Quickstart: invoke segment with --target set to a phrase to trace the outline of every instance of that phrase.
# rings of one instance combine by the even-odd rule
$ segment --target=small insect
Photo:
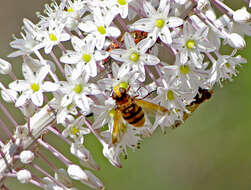
[[[120,87],[121,85],[117,86],[116,85],[113,89],[112,97],[116,102],[116,106],[114,116],[114,123],[112,135],[112,144],[116,144],[125,132],[126,131],[126,127],[122,121],[122,117],[128,123],[135,127],[140,128],[138,127],[143,127],[145,123],[145,114],[143,110],[143,109],[148,112],[155,113],[164,114],[169,112],[167,109],[162,106],[146,101],[142,99],[136,99],[136,97],[132,97],[128,94],[129,88],[128,89],[124,87]]]

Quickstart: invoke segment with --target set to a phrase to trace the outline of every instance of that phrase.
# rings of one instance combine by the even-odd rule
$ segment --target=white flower
[[[34,74],[30,67],[26,64],[23,64],[23,65],[22,69],[25,80],[18,80],[13,82],[9,84],[9,88],[14,90],[18,92],[22,92],[22,93],[17,100],[16,104],[16,108],[17,107],[24,105],[30,98],[35,105],[39,107],[42,106],[44,98],[43,97],[43,92],[50,92],[55,91],[58,89],[58,85],[52,82],[48,81],[44,81],[44,80],[48,73],[48,67],[45,66],[39,69],[36,74]]]
[[[171,35],[170,30],[169,28],[173,28],[181,26],[183,24],[183,20],[180,18],[172,16],[169,16],[170,6],[170,1],[166,0],[160,0],[159,6],[157,12],[150,2],[144,0],[143,3],[144,10],[147,16],[147,18],[140,19],[130,26],[131,30],[139,30],[147,32],[149,32],[149,36],[151,36],[154,44],[154,42],[156,42],[158,36],[164,44],[170,44],[172,43],[172,39]]]
[[[178,81],[179,79],[180,84],[179,84],[182,89],[190,89],[195,91],[196,94],[198,89],[198,88],[204,86],[204,84],[208,77],[208,73],[205,71],[201,69],[197,69],[189,60],[186,64],[182,64],[178,55],[177,54],[175,64],[173,65],[163,67],[164,72],[168,75],[175,76]],[[206,63],[205,66],[203,67],[206,67]]]
[[[79,76],[84,70],[87,75],[94,77],[97,75],[97,66],[98,62],[102,61],[103,60],[109,56],[109,53],[104,51],[95,50],[95,43],[94,43],[92,38],[88,37],[87,37],[83,39],[79,39],[79,38],[74,36],[73,38],[72,36],[72,44],[75,51],[67,51],[67,53],[63,55],[60,59],[61,62],[69,64],[75,64],[76,66],[76,73],[74,73],[74,76]]]
[[[54,46],[59,44],[61,42],[70,40],[70,36],[68,33],[64,32],[64,24],[60,24],[53,22],[51,22],[47,30],[41,30],[36,37],[36,39],[40,41],[40,46],[44,47],[44,50],[46,54],[49,54],[52,50]]]
[[[201,56],[201,52],[211,52],[215,50],[216,48],[212,46],[207,39],[208,29],[208,27],[199,28],[198,31],[194,29],[189,22],[185,22],[183,26],[183,35],[175,39],[171,45],[173,47],[178,50],[179,50],[181,63],[184,64],[190,59],[194,65],[198,68],[202,68],[203,61],[203,57]]]
[[[134,0],[113,0],[111,1],[112,5],[111,7],[112,11],[119,13],[122,18],[125,19],[128,15],[128,4]]]
[[[20,183],[27,183],[32,179],[32,175],[31,175],[30,171],[29,171],[25,169],[21,169],[23,170],[19,170],[17,173],[17,179],[18,179]]]
[[[8,74],[12,71],[12,67],[10,63],[0,58],[0,74]]]
[[[231,55],[218,55],[218,57],[217,61],[214,61],[210,73],[209,77],[210,76],[209,80],[210,86],[212,86],[216,83],[219,83],[222,87],[221,81],[227,79],[231,81],[233,76],[237,76],[238,71],[237,70],[241,63],[246,63],[247,61],[239,55],[235,57],[234,58],[234,53]]]
[[[20,161],[25,164],[31,163],[33,161],[34,157],[34,153],[29,150],[24,150],[26,151],[22,151],[20,154]]]
[[[77,165],[72,164],[72,165],[69,166],[67,170],[68,175],[73,179],[75,180],[86,181],[88,180],[88,177],[86,173]]]
[[[62,133],[63,135],[67,137],[69,136],[73,139],[78,142],[78,141],[82,141],[83,140],[79,140],[82,139],[84,135],[86,135],[90,133],[90,130],[87,128],[83,126],[85,122],[84,120],[84,116],[79,116],[75,121],[67,126]]]
[[[134,40],[129,33],[125,33],[124,37],[124,41],[126,48],[126,50],[122,49],[116,49],[112,50],[111,55],[112,58],[119,61],[123,62],[123,64],[125,64],[134,71],[136,71],[139,73],[138,80],[142,81],[142,83],[145,79],[145,70],[144,66],[147,65],[155,65],[159,63],[160,61],[156,56],[146,53],[149,47],[149,39],[146,39],[142,40],[137,44],[135,44]]]
[[[88,83],[89,77],[89,76],[84,73],[81,75],[77,77],[73,75],[75,71],[70,66],[66,65],[65,68],[65,73],[67,81],[67,82],[63,81],[59,82],[60,87],[60,91],[63,93],[63,97],[61,102],[61,106],[65,107],[72,103],[73,103],[78,107],[84,112],[88,113],[90,110],[90,106],[93,102],[91,98],[87,97],[87,95],[95,95],[100,93],[100,92],[96,85],[91,83]]]
[[[115,62],[113,63],[112,64],[112,78],[105,78],[97,82],[100,87],[101,88],[109,91],[109,95],[115,86],[119,85],[121,87],[128,89],[129,86],[130,88],[130,94],[137,95],[141,96],[142,97],[146,96],[148,93],[148,91],[143,87],[142,86],[138,80],[139,75],[140,74],[135,71],[132,71],[129,65],[127,64],[123,64],[119,67]]]
[[[15,38],[14,41],[10,42],[10,46],[15,49],[19,49],[18,50],[8,55],[8,57],[15,57],[24,55],[28,55],[32,53],[36,50],[37,50],[42,47],[39,47],[39,42],[35,40],[34,39],[34,38],[29,31],[28,33],[27,30],[24,30],[25,34],[21,33],[22,39]]]
[[[96,8],[93,12],[94,22],[89,20],[84,23],[80,23],[79,26],[80,29],[88,34],[92,37],[95,42],[96,48],[100,51],[103,47],[105,43],[106,37],[113,37],[117,38],[120,34],[120,30],[117,28],[113,26],[110,26],[112,21],[113,21],[113,16],[109,14],[102,16],[101,10],[98,8]]]

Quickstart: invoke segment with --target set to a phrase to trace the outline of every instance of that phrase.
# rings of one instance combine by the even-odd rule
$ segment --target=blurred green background
[[[251,190],[251,89],[251,68],[248,62],[240,71],[240,75],[232,83],[226,82],[224,88],[217,88],[214,93],[213,98],[205,103],[187,120],[183,126],[175,130],[171,130],[165,135],[161,134],[159,130],[151,139],[145,139],[140,149],[133,153],[130,151],[128,160],[123,161],[123,169],[118,169],[111,166],[102,154],[101,148],[97,141],[89,138],[87,144],[94,156],[97,162],[101,167],[102,170],[94,173],[106,184],[106,189],[113,190],[150,190],[154,189],[185,190]],[[4,58],[12,51],[8,44],[12,39],[11,34],[18,34],[22,23],[22,18],[27,17],[36,22],[35,12],[43,10],[43,4],[50,1],[40,0],[2,0],[0,6],[0,57]],[[28,189],[38,189],[33,185],[20,185],[15,179],[10,179],[6,184],[11,189]],[[248,48],[240,53],[248,60],[251,60],[251,38],[246,38]],[[233,9],[237,9],[246,4],[241,0],[229,0],[225,3],[230,4]],[[62,141],[55,141],[56,146],[68,156],[69,147],[64,145]],[[18,59],[7,59],[18,66],[22,61]],[[50,160],[55,161],[54,157],[45,152]],[[89,188],[78,184],[79,189],[89,189]],[[62,166],[59,162],[54,162],[58,166]],[[0,76],[1,81],[4,76]]]

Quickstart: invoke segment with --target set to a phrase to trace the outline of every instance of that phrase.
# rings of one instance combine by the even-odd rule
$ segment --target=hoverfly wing
[[[115,109],[114,120],[114,122],[112,134],[112,144],[116,144],[118,142],[122,135],[123,130],[125,127],[122,121],[122,117],[121,113],[119,109]]]
[[[151,113],[164,115],[163,114],[169,113],[168,109],[167,109],[164,107],[157,104],[152,103],[141,99],[134,99],[135,103],[142,107],[145,111]]]

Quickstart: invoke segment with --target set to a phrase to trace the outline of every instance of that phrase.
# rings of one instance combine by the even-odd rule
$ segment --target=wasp
[[[114,116],[114,123],[112,135],[112,144],[116,144],[125,132],[126,131],[126,127],[123,121],[123,119],[129,124],[137,128],[143,127],[145,123],[145,114],[144,110],[151,113],[155,113],[164,114],[169,112],[165,107],[146,101],[142,99],[136,99],[136,97],[132,97],[128,94],[129,88],[128,89],[123,87],[115,86],[112,93],[112,97],[116,102],[116,106]]]

